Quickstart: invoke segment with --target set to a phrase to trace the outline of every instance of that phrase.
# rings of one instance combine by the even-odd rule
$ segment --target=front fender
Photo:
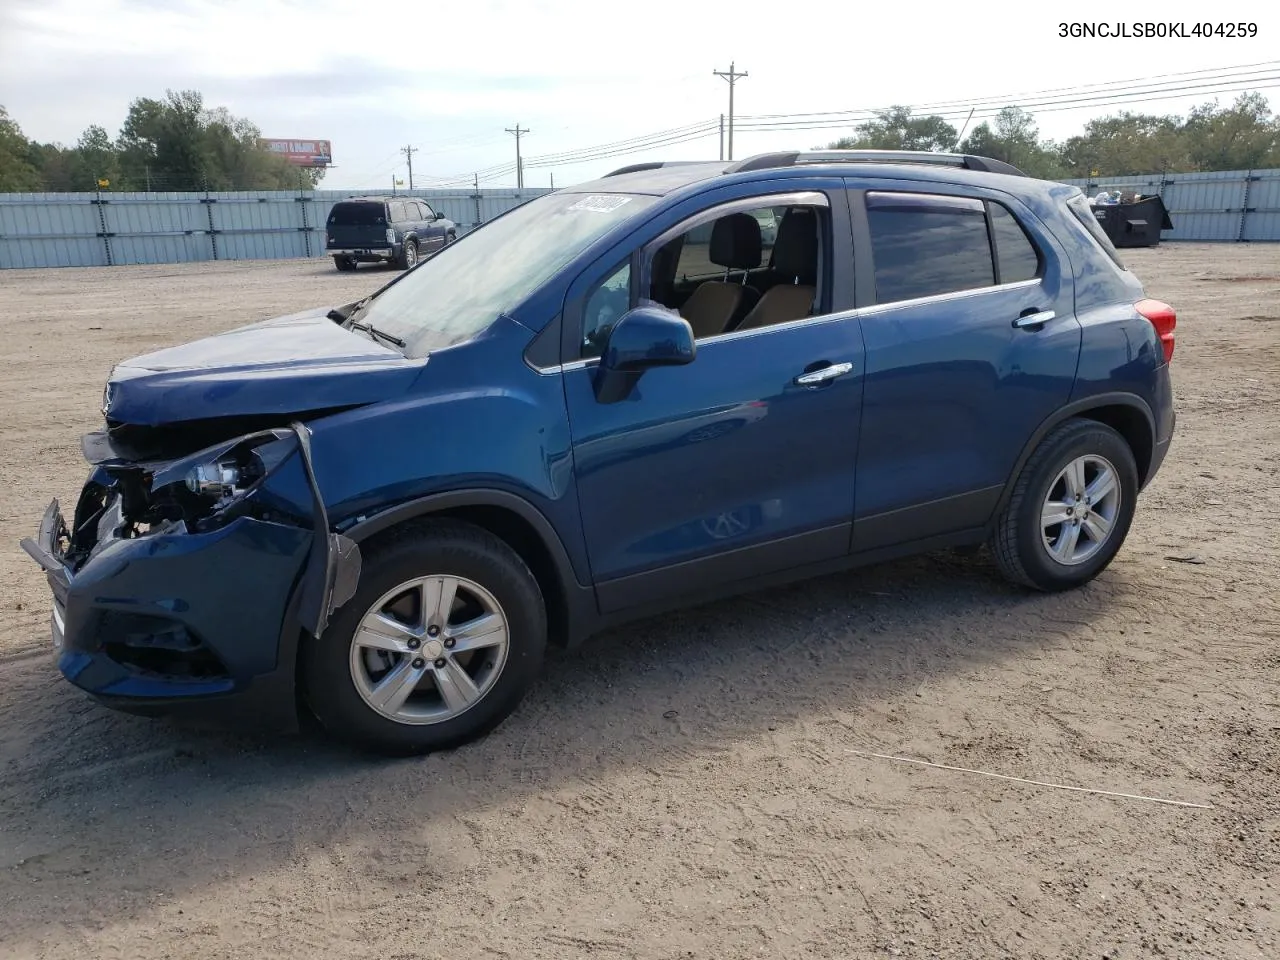
[[[499,320],[498,329],[464,345],[433,353],[418,387],[408,395],[317,420],[308,424],[315,485],[322,492],[328,528],[348,536],[353,529],[369,530],[367,522],[385,523],[390,511],[412,502],[458,491],[487,490],[525,503],[554,531],[578,583],[590,583],[574,483],[568,422],[560,376],[538,373],[524,364],[521,352],[530,332],[511,320]],[[300,470],[282,474],[271,493],[298,505],[310,502],[309,482]]]

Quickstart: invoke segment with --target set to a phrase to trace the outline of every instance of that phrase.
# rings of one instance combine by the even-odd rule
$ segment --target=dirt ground
[[[514,717],[484,741],[452,753],[396,763],[357,758],[310,735],[257,743],[109,713],[57,677],[49,650],[49,595],[40,573],[18,548],[51,497],[74,498],[85,473],[78,436],[97,426],[103,381],[116,360],[298,308],[352,300],[390,277],[383,269],[340,276],[327,262],[247,263],[0,273],[4,368],[0,386],[0,840],[0,956],[19,958],[741,958],[746,957],[1243,958],[1280,956],[1280,548],[1280,246],[1168,245],[1124,255],[1154,295],[1178,307],[1177,437],[1163,472],[1144,496],[1127,547],[1098,582],[1065,596],[1035,596],[1002,584],[985,558],[933,555],[738,599],[618,630],[548,662],[544,679]],[[1067,791],[865,756],[870,752],[1057,783],[1210,805],[1204,809]]]

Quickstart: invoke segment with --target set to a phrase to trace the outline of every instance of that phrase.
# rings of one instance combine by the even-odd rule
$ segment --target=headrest
[[[762,259],[762,243],[759,223],[752,215],[744,213],[734,213],[715,220],[710,241],[709,258],[714,264],[731,269],[747,270],[759,267]]]
[[[814,208],[790,208],[780,222],[773,250],[774,269],[788,279],[806,285],[815,285],[817,278],[818,254],[818,219]]]

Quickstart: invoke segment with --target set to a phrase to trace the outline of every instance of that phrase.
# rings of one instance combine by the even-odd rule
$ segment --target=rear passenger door
[[[1081,332],[1074,315],[1072,279],[1065,254],[1047,229],[1016,198],[994,191],[888,181],[880,188],[850,191],[859,269],[859,301],[866,355],[863,426],[857,478],[854,548],[857,552],[982,526],[989,519],[1019,455],[1036,428],[1070,397],[1079,355]]]

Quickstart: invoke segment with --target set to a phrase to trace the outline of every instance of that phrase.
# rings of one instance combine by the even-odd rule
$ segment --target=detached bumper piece
[[[181,713],[262,727],[291,726],[296,720],[293,689],[296,642],[301,630],[322,634],[332,612],[353,595],[360,570],[360,553],[354,542],[331,532],[310,459],[309,430],[297,423],[281,433],[298,438],[292,467],[304,473],[313,496],[311,526],[302,517],[291,523],[254,509],[238,510],[221,525],[169,520],[147,526],[124,517],[125,487],[115,487],[100,466],[86,485],[70,528],[56,499],[46,510],[36,537],[22,540],[23,549],[44,569],[53,595],[52,638],[59,669],[68,680],[113,707],[142,714]]]

